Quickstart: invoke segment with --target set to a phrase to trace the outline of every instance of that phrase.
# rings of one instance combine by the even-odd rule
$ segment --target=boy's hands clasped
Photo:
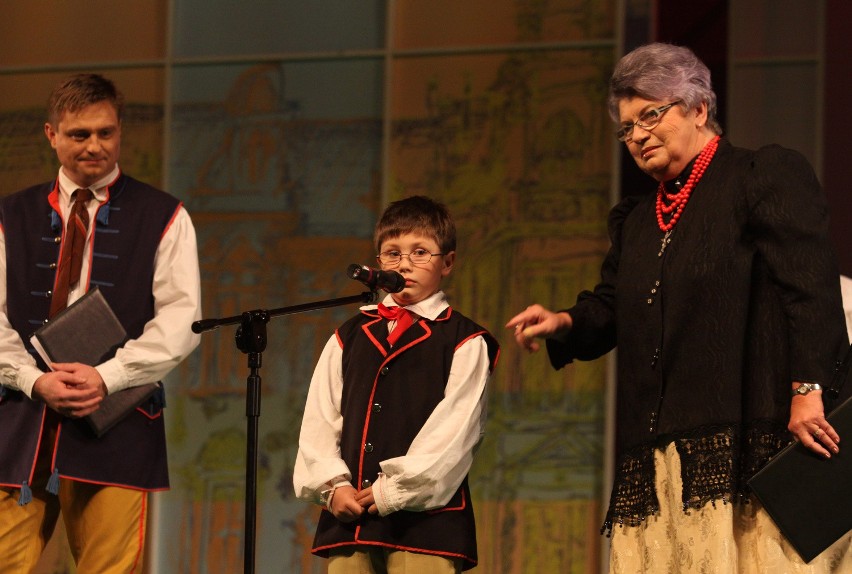
[[[372,491],[372,486],[358,492],[351,485],[344,485],[335,489],[328,506],[328,510],[340,521],[346,523],[353,522],[362,516],[366,510],[369,514],[378,514],[378,509]]]

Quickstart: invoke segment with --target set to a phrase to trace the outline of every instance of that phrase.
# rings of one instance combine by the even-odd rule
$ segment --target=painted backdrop
[[[170,190],[185,202],[197,229],[202,269],[204,317],[223,317],[254,309],[270,309],[359,293],[362,288],[343,274],[349,263],[373,263],[372,227],[385,202],[419,192],[447,202],[459,225],[458,265],[446,286],[452,304],[493,331],[504,347],[490,390],[488,428],[471,474],[477,517],[481,573],[590,573],[599,571],[605,404],[605,360],[579,364],[554,373],[543,354],[529,358],[517,351],[502,324],[532,301],[559,308],[570,305],[577,290],[593,286],[607,245],[605,221],[612,184],[612,129],[604,108],[606,83],[616,55],[614,0],[472,0],[396,1],[391,11],[379,0],[358,4],[325,0],[318,16],[306,16],[305,3],[263,3],[234,15],[187,0],[175,2],[176,57],[292,51],[316,41],[318,50],[365,48],[385,51],[378,57],[278,59],[181,65],[171,68],[105,69],[129,95],[121,165],[127,173]],[[236,349],[232,326],[205,333],[199,350],[166,379],[172,491],[156,496],[152,537],[158,551],[148,568],[161,573],[228,574],[242,570],[247,357]],[[294,499],[291,478],[302,408],[314,363],[333,329],[356,311],[351,306],[274,318],[268,326],[269,344],[263,355],[259,456],[257,570],[293,574],[322,573],[326,565],[308,553],[318,510]],[[43,98],[62,73],[34,72],[23,75],[33,96],[27,103],[6,102],[0,123],[0,180],[3,193],[55,176],[55,157],[41,134]],[[275,23],[293,20],[330,27],[329,34],[279,34]],[[74,572],[61,548],[45,559],[45,573]],[[0,84],[16,85],[12,76],[1,76]]]

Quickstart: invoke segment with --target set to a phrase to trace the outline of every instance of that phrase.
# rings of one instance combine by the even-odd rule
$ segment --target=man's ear
[[[56,132],[51,124],[48,122],[44,124],[44,132],[46,136],[50,143],[51,147],[55,149]]]

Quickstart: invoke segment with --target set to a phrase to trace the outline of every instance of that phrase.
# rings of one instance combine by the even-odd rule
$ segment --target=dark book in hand
[[[47,364],[77,362],[95,367],[114,354],[115,350],[125,343],[127,334],[98,287],[94,287],[79,299],[60,312],[33,334],[30,341]],[[97,410],[85,418],[96,435],[100,437],[119,421],[150,397],[158,388],[157,382],[125,389],[106,396]]]
[[[849,490],[852,483],[852,398],[848,398],[851,387],[846,383],[846,392],[840,396],[841,403],[825,417],[841,438],[840,452],[825,460],[798,441],[789,445],[775,456],[748,481],[750,487],[781,531],[805,562],[809,562],[842,537],[852,530],[852,495]],[[851,349],[829,388],[841,390],[849,373]],[[823,397],[833,404],[830,391],[824,391]]]

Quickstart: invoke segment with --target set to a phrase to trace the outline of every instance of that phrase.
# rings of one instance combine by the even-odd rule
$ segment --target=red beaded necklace
[[[660,182],[657,193],[656,206],[656,216],[658,225],[661,231],[668,233],[674,228],[684,209],[695,186],[701,178],[717,150],[720,137],[717,135],[704,147],[696,159],[693,167],[686,183],[677,193],[672,194],[667,191],[663,182]],[[668,223],[664,223],[663,214],[671,214],[671,218]],[[663,203],[663,194],[665,194],[668,204]]]

